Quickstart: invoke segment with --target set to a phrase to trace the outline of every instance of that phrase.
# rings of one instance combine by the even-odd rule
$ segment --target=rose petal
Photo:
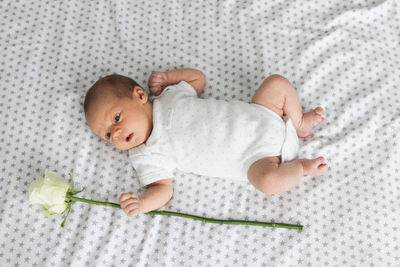
[[[68,182],[63,179],[59,174],[51,171],[45,170],[45,176],[36,175],[36,180],[30,185],[29,192],[29,202],[33,204],[38,204],[43,205],[44,213],[49,214],[60,213],[64,212],[67,207],[65,201],[66,194],[69,188]]]

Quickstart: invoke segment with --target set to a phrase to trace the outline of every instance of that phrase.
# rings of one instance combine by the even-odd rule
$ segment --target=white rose
[[[66,181],[57,173],[46,170],[44,178],[40,175],[36,175],[36,180],[32,182],[29,188],[29,202],[32,204],[39,204],[43,206],[43,213],[48,215],[53,214],[60,214],[64,212],[68,205],[65,202],[66,194],[69,188],[69,183]]]

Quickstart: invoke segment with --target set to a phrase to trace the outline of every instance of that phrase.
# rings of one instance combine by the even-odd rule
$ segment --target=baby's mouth
[[[129,134],[126,138],[126,141],[129,142],[131,141],[133,137],[133,133]]]

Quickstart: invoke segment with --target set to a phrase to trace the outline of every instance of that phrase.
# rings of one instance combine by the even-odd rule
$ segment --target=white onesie
[[[237,101],[228,101],[198,98],[196,91],[187,83],[183,81],[178,84],[165,88],[161,95],[153,99],[153,129],[147,141],[143,144],[129,150],[129,156],[141,183],[144,186],[159,180],[173,177],[173,170],[177,168],[183,171],[196,173],[202,175],[240,180],[247,180],[247,172],[252,163],[264,157],[281,156],[282,162],[294,159],[299,148],[299,143],[295,128],[290,119],[285,122],[280,116],[263,106]]]

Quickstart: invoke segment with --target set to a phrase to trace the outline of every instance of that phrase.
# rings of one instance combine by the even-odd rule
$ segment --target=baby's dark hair
[[[132,79],[128,77],[116,74],[112,74],[104,77],[100,79],[92,85],[88,91],[87,91],[84,103],[84,109],[85,115],[89,108],[92,103],[98,96],[100,89],[109,90],[117,97],[120,98],[127,97],[131,97],[132,90],[136,86],[143,88],[139,85]]]

